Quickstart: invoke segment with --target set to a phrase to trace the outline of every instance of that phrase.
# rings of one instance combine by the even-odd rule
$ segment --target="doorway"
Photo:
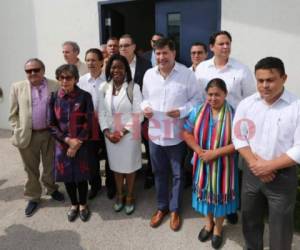
[[[150,49],[150,42],[152,34],[155,32],[155,0],[135,0],[137,1],[128,0],[126,1],[107,1],[98,3],[99,10],[100,16],[99,14],[100,28],[100,39],[101,43],[105,43],[109,37],[114,36],[118,38],[124,34],[130,34],[135,40],[138,52],[142,52]]]

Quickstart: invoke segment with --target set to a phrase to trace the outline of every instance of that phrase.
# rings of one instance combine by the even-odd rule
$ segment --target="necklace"
[[[117,87],[114,82],[113,86],[114,88],[114,92],[116,96],[119,94],[122,87],[122,85],[121,85]]]

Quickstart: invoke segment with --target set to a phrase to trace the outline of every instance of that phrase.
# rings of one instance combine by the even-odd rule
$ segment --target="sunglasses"
[[[73,79],[75,77],[71,76],[59,76],[58,79],[60,81],[65,81],[63,80],[69,81]]]
[[[35,73],[39,73],[41,70],[41,68],[35,68],[31,69],[25,69],[25,72],[28,74],[32,74],[32,72]]]
[[[133,44],[122,44],[124,45],[119,45],[119,48],[127,48],[131,46]]]
[[[161,39],[159,39],[157,40],[151,40],[153,44],[154,42],[154,44],[159,40]]]

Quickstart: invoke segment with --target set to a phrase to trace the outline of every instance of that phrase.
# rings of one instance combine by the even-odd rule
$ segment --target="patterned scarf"
[[[207,163],[201,160],[196,153],[194,153],[193,172],[194,179],[193,183],[193,187],[197,194],[199,200],[205,201],[209,203],[218,204],[224,204],[235,199],[235,169],[237,166],[237,154],[235,153],[223,156]],[[195,122],[194,132],[194,136],[198,145],[203,149],[211,149],[211,150],[231,144],[231,129],[233,117],[233,109],[225,102],[218,115],[218,119],[215,127],[211,107],[207,102],[201,106]]]

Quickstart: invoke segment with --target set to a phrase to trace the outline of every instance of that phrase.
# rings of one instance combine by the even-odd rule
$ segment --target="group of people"
[[[255,66],[256,88],[253,75],[247,66],[230,57],[232,37],[228,31],[218,31],[210,37],[209,46],[214,56],[206,61],[208,50],[205,44],[196,41],[191,47],[192,66],[188,68],[176,61],[175,43],[161,34],[154,34],[151,39],[152,50],[141,56],[135,53],[136,45],[133,38],[128,33],[119,38],[109,38],[105,47],[89,49],[85,55],[85,64],[78,59],[79,47],[75,42],[68,41],[63,44],[63,54],[67,63],[57,68],[55,73],[58,83],[44,77],[45,69],[44,63],[37,58],[29,59],[24,67],[28,79],[12,84],[11,95],[10,120],[13,130],[12,142],[19,150],[27,177],[25,192],[28,202],[25,212],[26,216],[32,216],[37,209],[42,192],[39,168],[41,158],[43,165],[42,182],[53,199],[61,201],[65,199],[55,182],[63,182],[72,205],[67,213],[68,220],[73,221],[79,216],[82,221],[87,221],[91,215],[86,199],[94,199],[102,185],[98,161],[105,159],[107,195],[110,199],[116,196],[113,208],[115,212],[125,211],[129,216],[135,209],[134,188],[136,173],[142,166],[141,142],[145,145],[148,164],[145,173],[145,189],[155,185],[157,208],[150,221],[150,226],[154,228],[159,226],[166,216],[170,213],[170,228],[174,231],[179,230],[182,223],[180,214],[184,181],[190,174],[192,189],[192,207],[206,218],[205,225],[199,232],[198,238],[202,243],[210,239],[213,248],[218,249],[222,246],[224,218],[236,224],[240,198],[245,249],[263,249],[264,218],[268,213],[270,233],[270,250],[291,249],[293,230],[293,214],[297,188],[296,165],[300,163],[300,100],[283,87],[287,78],[283,63],[279,58],[267,57],[259,60]]]

